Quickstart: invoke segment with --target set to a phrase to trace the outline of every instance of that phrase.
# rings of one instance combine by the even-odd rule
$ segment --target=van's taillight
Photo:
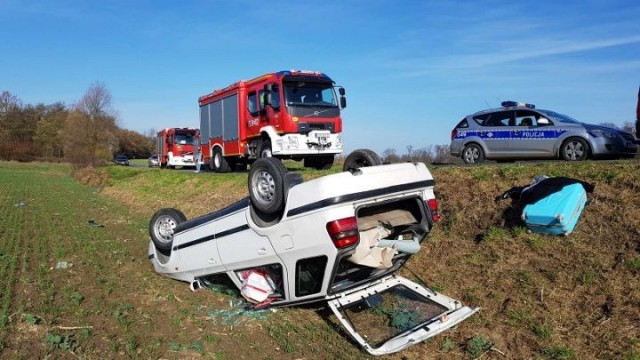
[[[339,249],[350,246],[357,243],[359,238],[356,216],[333,221],[326,224],[326,228],[333,242],[335,247]]]
[[[438,207],[437,200],[434,198],[427,200],[427,205],[430,210],[431,215],[433,223],[434,222],[438,222],[440,218],[440,216],[438,212]]]
[[[457,129],[453,129],[451,132],[451,140],[454,140],[456,138],[457,134]]]

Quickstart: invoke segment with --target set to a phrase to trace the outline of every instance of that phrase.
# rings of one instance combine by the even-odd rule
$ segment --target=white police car
[[[610,158],[633,157],[637,151],[634,136],[626,132],[608,127],[582,123],[568,116],[549,110],[536,109],[534,105],[506,100],[500,108],[481,111],[467,116],[455,126],[451,134],[450,154],[454,156],[461,156],[465,163],[470,164],[479,163],[485,159],[496,160],[559,158],[569,161],[579,161],[591,158],[605,157]]]

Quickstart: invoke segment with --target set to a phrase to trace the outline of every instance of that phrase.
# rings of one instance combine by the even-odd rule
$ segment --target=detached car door
[[[380,355],[396,352],[434,336],[458,324],[479,310],[478,308],[471,308],[464,306],[458,301],[436,292],[400,276],[389,276],[372,284],[347,291],[327,303],[345,328],[355,340],[371,354]]]

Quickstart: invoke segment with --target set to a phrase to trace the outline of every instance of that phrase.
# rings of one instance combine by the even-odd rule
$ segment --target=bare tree
[[[118,139],[116,135],[118,129],[114,112],[111,106],[111,94],[103,83],[98,82],[91,85],[85,94],[75,106],[75,110],[69,114],[65,128],[65,155],[74,165],[79,166],[97,165],[111,160],[113,153],[118,147]]]
[[[411,162],[413,162],[413,147],[412,145],[408,145],[406,146],[407,152],[406,157],[403,157],[403,160]]]
[[[455,159],[454,157],[450,155],[449,145],[436,145],[434,151],[434,158],[433,163],[436,164],[449,164],[453,163]]]
[[[114,112],[111,106],[112,96],[108,89],[106,87],[104,83],[100,82],[96,82],[90,86],[86,93],[76,105],[76,109],[83,112],[91,117],[101,117],[112,116]]]
[[[412,158],[412,162],[422,162],[426,164],[432,163],[433,159],[432,154],[432,145],[430,145],[426,147],[413,150]]]
[[[18,109],[22,107],[21,101],[14,95],[7,91],[3,91],[0,94],[0,117],[5,116],[8,111]]]
[[[396,154],[396,150],[393,148],[388,148],[383,151],[382,156],[384,162],[392,163],[396,163],[400,161],[400,157]]]
[[[22,109],[22,104],[20,100],[14,95],[7,91],[3,91],[0,94],[0,141],[5,142],[9,141],[11,133],[10,128],[10,124],[16,119],[13,119],[14,115],[18,113]]]

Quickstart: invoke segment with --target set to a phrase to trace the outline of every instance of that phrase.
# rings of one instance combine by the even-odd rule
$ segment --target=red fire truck
[[[345,89],[338,86],[339,98],[336,94],[334,81],[326,75],[320,72],[291,70],[271,73],[246,81],[241,81],[203,96],[199,97],[200,115],[200,129],[202,137],[203,162],[209,164],[210,169],[217,172],[226,172],[238,167],[244,167],[257,158],[274,156],[283,159],[304,160],[304,166],[319,169],[326,169],[332,166],[335,155],[341,153],[343,147],[341,135],[342,125],[340,110],[346,107]]]
[[[198,129],[192,128],[167,128],[158,132],[156,140],[158,160],[161,168],[167,167],[174,168],[177,166],[195,166],[194,155],[194,144],[196,144],[199,133]]]

